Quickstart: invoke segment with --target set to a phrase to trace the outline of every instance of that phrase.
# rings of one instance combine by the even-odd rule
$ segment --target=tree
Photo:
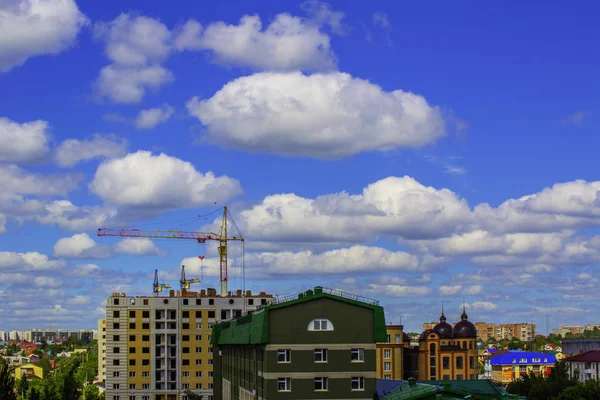
[[[186,393],[188,400],[202,400],[202,396],[195,393],[189,390]]]
[[[511,350],[518,350],[523,349],[525,345],[524,344],[519,338],[514,337],[512,338],[511,338],[507,345],[508,349]]]
[[[98,387],[95,385],[91,384],[86,386],[84,390],[85,398],[87,400],[99,400],[99,395],[100,395]]]
[[[14,386],[15,384],[14,379],[11,375],[11,370],[7,362],[2,358],[0,358],[0,399],[5,400],[16,400],[16,396],[14,390]]]
[[[27,400],[41,400],[41,398],[40,394],[37,389],[32,387],[29,392],[27,396]]]
[[[24,377],[22,377],[22,378],[16,381],[16,385],[17,393],[21,395],[22,395],[26,394],[29,390],[29,384],[28,380]]]
[[[51,369],[51,365],[48,359],[46,358],[40,358],[40,359],[37,363],[38,366],[42,368],[44,378],[49,376],[50,371]]]

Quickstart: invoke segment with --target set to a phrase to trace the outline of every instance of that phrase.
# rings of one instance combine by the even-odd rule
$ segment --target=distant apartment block
[[[598,380],[600,377],[600,351],[596,350],[592,350],[566,358],[565,362],[568,369],[570,378],[577,380],[583,383],[586,383],[591,380]]]
[[[577,335],[583,334],[585,328],[581,325],[561,325],[560,327],[552,330],[552,333],[564,337],[568,334]]]
[[[97,382],[106,382],[106,319],[98,320],[98,327],[97,331],[98,341],[98,373]]]
[[[475,322],[474,324],[477,330],[478,338],[481,341],[485,343],[491,338],[496,338],[496,329],[497,329],[496,325],[492,323],[480,322]]]
[[[216,290],[212,288],[198,292],[171,290],[168,296],[132,297],[122,293],[115,293],[106,300],[105,334],[106,364],[106,400],[187,400],[188,389],[205,400],[213,399],[213,349],[210,343],[213,325],[218,322],[241,316],[245,310],[250,314],[258,306],[266,304],[273,297],[263,292],[253,295],[249,290],[243,295],[241,290],[223,297],[217,295]]]
[[[515,337],[523,341],[530,341],[534,340],[536,332],[536,328],[535,324],[527,323],[517,323],[515,324],[504,324],[496,326],[496,334],[495,338],[498,340],[503,339],[507,339],[509,340]]]
[[[67,339],[70,337],[80,340],[87,338],[90,340],[94,337],[94,331],[82,329],[83,330],[61,330],[63,329],[56,330],[48,329],[46,330],[34,329],[30,331],[30,341],[37,343],[39,343],[45,340],[47,342],[54,342]]]
[[[600,331],[600,324],[588,324],[584,325],[584,331],[593,331],[595,329],[599,329]]]

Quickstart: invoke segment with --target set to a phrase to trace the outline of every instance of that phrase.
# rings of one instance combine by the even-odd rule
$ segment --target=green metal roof
[[[384,342],[387,338],[384,311],[378,301],[340,291],[317,286],[312,290],[308,290],[304,293],[278,298],[266,305],[259,308],[252,314],[226,322],[215,324],[212,333],[211,344],[268,344],[268,315],[269,311],[293,305],[300,304],[322,298],[328,298],[363,307],[373,309],[374,335],[375,342]]]
[[[526,399],[523,397],[510,394],[500,387],[487,380],[451,380],[441,381],[431,380],[429,381],[419,381],[411,385],[407,383],[400,385],[393,390],[382,397],[381,400],[422,400],[443,398],[444,399],[464,399],[467,395],[471,399],[481,400],[494,399]]]

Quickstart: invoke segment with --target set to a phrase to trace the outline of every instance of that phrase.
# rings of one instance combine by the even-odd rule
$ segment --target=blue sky
[[[545,314],[550,314],[551,328],[564,323],[597,323],[598,280],[595,273],[600,256],[600,183],[597,179],[598,117],[598,30],[593,19],[599,10],[595,2],[522,2],[502,5],[377,2],[220,2],[212,4],[181,2],[95,2],[11,0],[0,6],[0,200],[0,329],[93,327],[103,312],[103,298],[115,291],[149,296],[155,268],[175,286],[182,263],[208,287],[218,287],[216,245],[173,240],[141,241],[96,237],[99,227],[201,230],[215,229],[216,214],[197,218],[227,204],[246,239],[247,288],[285,295],[320,284],[380,299],[390,320],[417,332],[424,321],[436,320],[443,300],[450,320],[457,320],[463,295],[472,320],[502,323],[533,321],[545,332]],[[240,250],[234,243],[229,287],[240,288]]]

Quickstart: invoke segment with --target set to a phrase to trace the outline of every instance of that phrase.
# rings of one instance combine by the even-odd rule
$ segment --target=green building
[[[386,338],[386,328],[383,308],[376,301],[336,290],[316,287],[303,293],[278,299],[247,316],[215,325],[211,339],[214,355],[214,399],[263,399],[373,399],[376,393],[376,342],[384,342]]]

